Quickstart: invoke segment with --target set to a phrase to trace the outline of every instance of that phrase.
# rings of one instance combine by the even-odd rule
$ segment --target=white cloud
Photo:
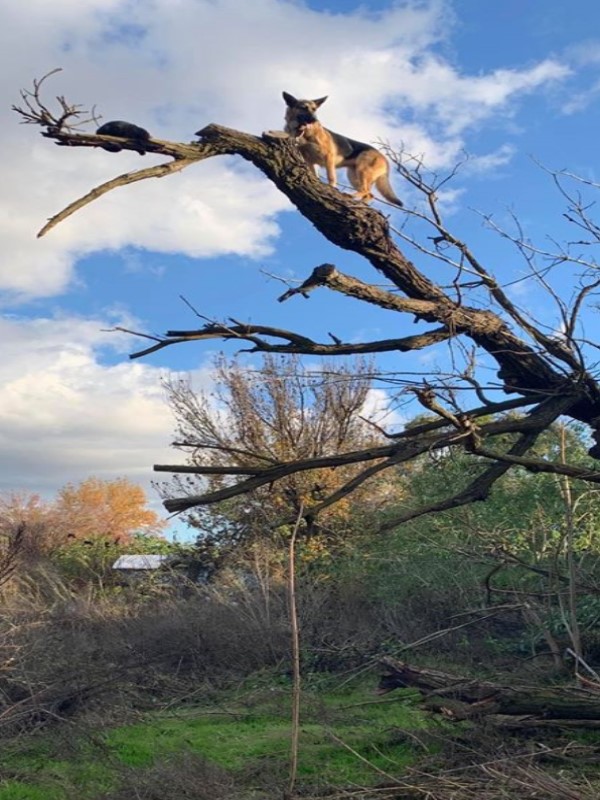
[[[480,174],[495,170],[502,166],[508,164],[515,154],[515,147],[505,144],[492,152],[482,155],[471,157],[467,160],[461,170],[461,172],[469,174]]]
[[[600,96],[600,80],[596,80],[587,88],[581,91],[571,93],[568,100],[563,103],[561,109],[564,114],[569,115],[583,111]]]
[[[9,68],[0,73],[4,97],[18,99],[17,89],[59,64],[65,71],[49,80],[48,97],[60,92],[73,102],[96,104],[105,118],[128,118],[162,137],[191,141],[195,130],[213,121],[255,132],[282,126],[281,89],[310,96],[331,95],[322,115],[327,124],[368,141],[384,140],[425,157],[433,169],[445,166],[457,159],[469,128],[509,108],[513,99],[566,78],[569,68],[552,59],[520,69],[501,69],[485,75],[468,76],[430,51],[449,31],[448,3],[441,0],[394,5],[378,14],[359,10],[346,14],[319,12],[286,0],[137,0],[88,0],[84,3],[73,0],[33,0],[28,3],[4,3],[0,8],[0,25],[12,33],[2,51]],[[69,219],[39,242],[33,237],[45,219],[97,184],[123,172],[151,164],[154,157],[57,148],[31,128],[17,126],[15,116],[1,118],[7,152],[0,198],[0,287],[13,296],[46,297],[62,293],[73,279],[77,259],[91,251],[128,245],[207,258],[229,253],[257,259],[269,251],[278,232],[275,215],[290,206],[271,184],[237,160],[217,159],[201,163],[181,174],[116,190]]]
[[[231,162],[201,164],[202,174],[192,172],[170,176],[161,181],[148,181],[109,193],[62,223],[40,240],[34,236],[48,217],[111,176],[126,171],[120,163],[117,171],[108,154],[75,151],[57,161],[48,144],[35,144],[27,154],[22,142],[14,147],[23,150],[23,162],[10,162],[3,170],[6,179],[5,190],[0,193],[0,229],[2,233],[0,253],[0,288],[17,296],[50,296],[62,292],[71,279],[76,260],[87,253],[103,249],[117,249],[130,245],[162,252],[180,252],[197,257],[233,254],[256,258],[270,252],[278,228],[272,216],[288,206],[287,201],[267,182],[245,170],[233,170]]]
[[[597,76],[600,63],[600,39],[588,39],[566,47],[563,56],[565,60],[573,66],[573,70],[579,74],[580,79],[576,87],[568,86],[563,95],[565,98],[560,109],[564,115],[571,115],[585,110],[600,97],[600,81]]]
[[[361,414],[367,419],[381,427],[388,432],[392,432],[396,429],[405,424],[407,418],[396,409],[393,400],[390,396],[387,391],[383,389],[371,388],[368,392]]]
[[[565,51],[565,57],[574,64],[581,66],[595,65],[600,64],[600,39],[588,39],[567,47]]]
[[[100,363],[107,351],[124,349],[127,336],[101,330],[115,324],[115,320],[63,317],[25,320],[13,317],[0,318],[0,338],[3,343],[3,358],[0,364],[0,446],[3,456],[0,466],[0,492],[23,491],[51,495],[65,483],[93,475],[105,478],[125,476],[149,489],[151,480],[157,477],[151,467],[156,462],[176,463],[181,459],[170,447],[174,423],[160,383],[162,371],[146,364],[127,362],[110,365]],[[210,372],[199,371],[196,378],[206,384],[210,381]]]
[[[508,102],[518,96],[567,78],[571,72],[568,66],[553,59],[548,59],[530,68],[522,69],[498,69],[488,75],[476,76],[461,76],[450,66],[434,58],[429,58],[411,82],[410,99],[415,106],[433,105],[433,111],[445,125],[448,134],[461,134],[468,128],[501,111],[505,111]]]

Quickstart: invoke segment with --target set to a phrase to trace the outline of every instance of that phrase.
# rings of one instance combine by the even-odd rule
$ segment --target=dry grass
[[[286,657],[288,646],[286,623],[283,612],[272,609],[267,619],[261,598],[246,597],[244,603],[198,591],[186,598],[163,596],[141,600],[134,595],[111,596],[100,593],[76,597],[57,581],[51,603],[48,597],[50,589],[37,587],[35,594],[22,596],[6,603],[0,616],[0,736],[31,729],[101,707],[108,710],[113,706],[143,707],[182,695],[204,683],[218,683],[278,664]]]

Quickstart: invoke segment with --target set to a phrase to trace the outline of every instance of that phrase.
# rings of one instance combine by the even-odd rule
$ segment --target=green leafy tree
[[[444,487],[450,482],[457,493],[475,484],[487,466],[450,451],[419,459],[412,473],[403,476],[408,500],[404,508],[387,508],[378,529],[393,531],[384,543],[372,542],[370,551],[376,562],[387,552],[387,564],[379,568],[381,591],[394,590],[401,572],[411,572],[430,585],[432,596],[448,589],[457,578],[463,583],[465,596],[471,598],[471,605],[511,605],[522,614],[527,632],[522,637],[534,649],[549,650],[557,667],[562,667],[565,648],[570,647],[577,655],[600,652],[598,588],[600,584],[600,490],[570,480],[567,475],[537,474],[518,466],[495,482],[485,503],[475,503],[444,510],[431,517],[416,517],[398,528],[397,521],[425,503],[434,506],[444,495]],[[592,467],[584,429],[557,423],[546,431],[536,444],[536,457],[560,461],[568,453],[569,461],[583,469]],[[511,437],[505,438],[504,447],[511,447]]]

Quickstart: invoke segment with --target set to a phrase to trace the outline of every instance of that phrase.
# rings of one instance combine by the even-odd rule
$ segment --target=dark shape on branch
[[[133,140],[139,143],[147,142],[150,138],[149,132],[135,124],[119,120],[107,122],[97,129],[96,133],[99,135],[104,135]],[[102,145],[103,149],[112,152],[119,152],[123,149],[116,143],[109,143]],[[145,155],[145,149],[138,149],[137,152],[141,155]]]

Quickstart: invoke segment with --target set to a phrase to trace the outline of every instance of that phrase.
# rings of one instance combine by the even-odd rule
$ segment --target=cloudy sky
[[[171,177],[118,190],[93,203],[38,240],[35,235],[46,219],[94,186],[120,173],[158,162],[157,157],[60,148],[40,136],[37,128],[19,125],[10,105],[19,101],[19,89],[57,66],[64,70],[48,81],[47,92],[96,109],[105,119],[128,119],[149,129],[157,138],[190,141],[195,131],[212,121],[254,133],[282,127],[282,89],[304,98],[330,95],[320,114],[326,125],[363,141],[385,141],[421,156],[441,173],[468,152],[471,160],[445,199],[457,231],[470,240],[483,260],[507,279],[521,269],[483,228],[477,211],[503,216],[509,207],[520,214],[531,236],[541,238],[560,224],[561,206],[548,178],[531,157],[552,168],[567,168],[597,180],[600,78],[600,16],[597,0],[505,0],[501,4],[479,0],[309,0],[31,0],[0,3],[1,52],[3,177],[0,187],[0,375],[0,491],[31,491],[50,496],[67,481],[123,475],[149,486],[152,463],[179,459],[168,447],[173,426],[159,380],[173,371],[193,370],[197,387],[210,384],[209,361],[218,344],[174,347],[137,362],[126,358],[140,343],[105,330],[119,324],[153,333],[198,324],[181,295],[210,319],[234,318],[297,329],[325,341],[330,329],[346,341],[393,335],[392,316],[323,293],[278,305],[282,285],[268,274],[303,279],[316,264],[331,260],[343,270],[368,275],[357,261],[322,241],[279,193],[249,166],[234,159],[209,160]],[[409,203],[416,199],[396,178],[395,191]],[[538,314],[542,300],[525,299]]]

